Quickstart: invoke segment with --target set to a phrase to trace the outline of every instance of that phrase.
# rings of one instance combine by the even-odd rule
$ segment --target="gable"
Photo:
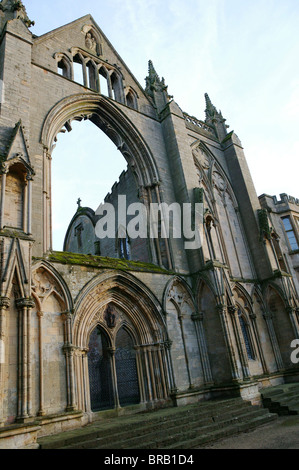
[[[9,167],[15,163],[19,162],[23,164],[29,174],[34,175],[34,171],[31,164],[29,155],[29,151],[26,138],[24,132],[23,126],[21,121],[19,121],[14,128],[12,136],[9,144],[7,148],[7,152],[6,156],[2,157],[2,163],[7,167]]]
[[[105,35],[94,20],[91,15],[86,15],[78,20],[56,29],[39,37],[34,38],[33,53],[33,63],[41,66],[54,72],[57,72],[57,62],[56,58],[58,54],[64,54],[71,62],[76,50],[86,57],[86,54],[97,63],[101,62],[105,65],[115,67],[122,75],[125,89],[132,88],[137,94],[148,106],[151,102],[144,90],[112,45]]]

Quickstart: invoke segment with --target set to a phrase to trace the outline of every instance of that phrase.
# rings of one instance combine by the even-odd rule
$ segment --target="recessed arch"
[[[52,287],[51,292],[43,297],[43,301],[51,294],[53,290],[53,286],[57,286],[58,290],[57,292],[53,292],[61,306],[61,312],[71,312],[73,309],[73,300],[71,294],[67,285],[63,278],[51,264],[44,260],[42,260],[33,265],[32,274],[33,277],[39,271],[46,274],[51,280]],[[33,283],[33,294],[35,299],[38,298],[38,295],[35,288]],[[40,299],[38,305],[42,308],[42,303]]]
[[[169,357],[167,360],[167,347],[168,335],[161,305],[155,297],[144,284],[131,274],[117,271],[108,271],[97,276],[84,287],[77,297],[72,322],[72,335],[71,342],[78,352],[84,357],[90,346],[90,340],[93,336],[96,328],[101,328],[109,340],[106,348],[111,357],[111,364],[114,399],[113,406],[117,408],[130,399],[124,394],[124,383],[120,378],[122,371],[118,361],[118,336],[120,331],[126,331],[125,335],[129,335],[130,341],[127,341],[132,355],[132,366],[134,370],[132,376],[136,393],[131,397],[134,402],[139,401],[143,403],[155,400],[167,400],[170,387]],[[80,375],[88,376],[88,364],[84,360],[84,369],[82,373],[80,362],[75,361],[75,371],[78,388],[77,402],[81,408],[90,411],[89,389],[88,382],[83,390],[80,386]],[[105,313],[110,306],[114,312],[113,321],[108,321]]]
[[[186,293],[188,298],[188,302],[193,311],[196,311],[196,305],[191,287],[189,285],[184,279],[179,276],[175,276],[169,280],[165,287],[163,297],[163,305],[164,311],[166,311],[166,307],[167,301],[170,295],[172,288],[176,285],[180,286],[181,290]],[[173,303],[177,303],[173,298]]]
[[[82,348],[86,347],[86,329],[90,323],[98,323],[98,314],[103,313],[103,309],[110,302],[120,307],[129,317],[131,322],[138,334],[138,340],[143,344],[162,342],[167,340],[166,326],[162,308],[159,302],[150,290],[140,281],[134,276],[128,273],[116,271],[109,271],[96,277],[88,283],[80,293],[75,301],[74,317],[73,324],[73,341],[75,345]]]
[[[155,184],[160,180],[157,167],[151,152],[133,123],[119,110],[115,104],[105,97],[101,95],[90,93],[73,95],[63,99],[50,110],[44,122],[41,134],[41,142],[46,150],[51,153],[55,144],[55,138],[67,122],[74,120],[89,119],[99,127],[111,138],[111,132],[118,135],[118,148],[123,154],[134,173],[137,175],[139,186],[143,187]]]

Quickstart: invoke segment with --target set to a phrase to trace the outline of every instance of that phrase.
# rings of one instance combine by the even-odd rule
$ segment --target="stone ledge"
[[[38,448],[37,439],[41,427],[35,423],[31,424],[23,425],[16,425],[8,426],[4,428],[0,429],[0,449],[34,449]]]

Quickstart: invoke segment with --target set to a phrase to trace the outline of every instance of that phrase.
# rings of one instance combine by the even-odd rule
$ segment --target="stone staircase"
[[[168,408],[157,411],[147,412],[105,420],[97,421],[82,428],[52,436],[38,438],[39,449],[192,449],[222,438],[254,429],[259,426],[277,419],[277,415],[271,413],[266,409],[246,403],[240,398],[212,401],[176,408]]]
[[[291,415],[295,415],[299,414],[299,382],[294,384],[285,384],[264,389],[261,393],[263,404],[264,407],[269,409],[270,413],[276,413],[280,416]]]

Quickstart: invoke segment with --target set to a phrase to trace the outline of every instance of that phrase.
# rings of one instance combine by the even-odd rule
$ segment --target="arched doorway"
[[[119,400],[121,406],[136,404],[140,402],[140,395],[139,390],[136,357],[136,353],[133,340],[127,330],[123,326],[117,334],[116,339],[115,366],[116,366],[117,384]]]
[[[115,407],[114,406],[114,398],[111,362],[109,348],[109,340],[103,329],[98,326],[94,329],[91,335],[89,344],[88,363],[91,407],[92,411],[98,411]]]
[[[70,356],[68,373],[72,376],[72,363],[74,367],[75,383],[72,392],[78,409],[88,412],[92,412],[110,408],[117,408],[136,404],[145,407],[167,402],[170,398],[169,393],[172,388],[172,369],[169,344],[165,321],[161,313],[162,308],[144,284],[128,273],[111,271],[102,274],[87,284],[78,298],[73,319],[73,328],[69,343],[76,346],[76,354]]]
[[[118,332],[115,338],[115,347],[111,346],[110,337],[99,324],[93,331],[90,337],[89,343],[88,362],[90,393],[90,399],[91,409],[93,412],[136,404],[140,403],[140,397],[136,357],[136,353],[134,347],[134,342],[128,331],[123,326]]]

